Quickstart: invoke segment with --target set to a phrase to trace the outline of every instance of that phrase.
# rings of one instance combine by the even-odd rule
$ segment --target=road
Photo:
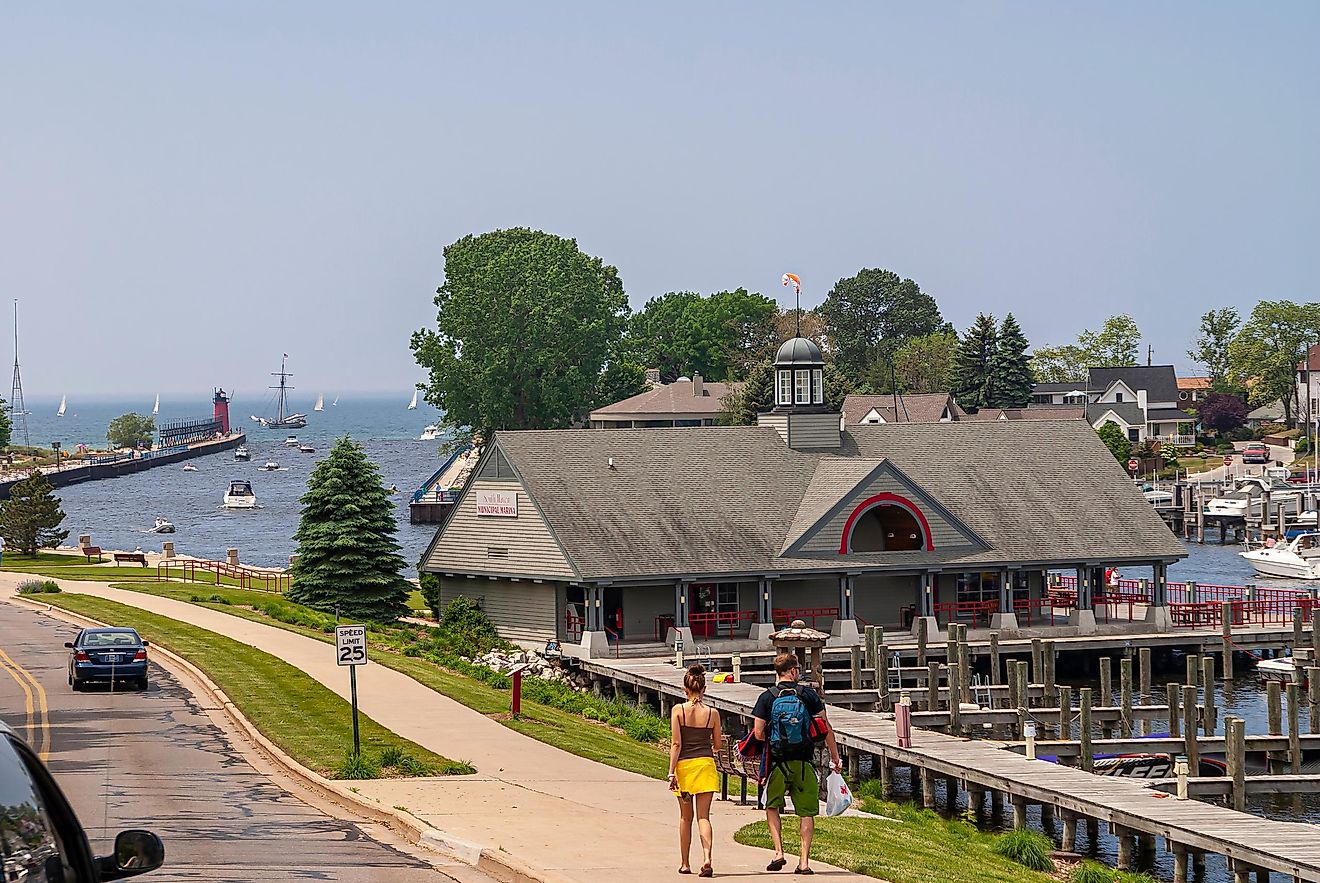
[[[66,642],[78,632],[76,627],[12,604],[0,606],[0,658],[0,715],[37,749],[48,751],[48,764],[76,810],[98,855],[107,853],[117,831],[138,826],[158,832],[166,844],[167,865],[144,880],[235,881],[311,879],[355,883],[404,883],[488,880],[467,867],[451,867],[452,876],[384,841],[394,838],[390,832],[335,819],[295,797],[255,770],[173,676],[153,664],[148,692],[111,692],[101,687],[74,694],[66,684]],[[21,686],[23,672],[8,664],[10,660],[33,677],[42,689]],[[41,715],[43,693],[49,712]],[[25,713],[30,696],[33,714]]]

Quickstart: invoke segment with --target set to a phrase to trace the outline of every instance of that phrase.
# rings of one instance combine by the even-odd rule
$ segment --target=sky
[[[338,391],[406,391],[424,376],[407,347],[412,331],[433,324],[444,246],[467,234],[524,225],[569,237],[619,270],[634,307],[666,291],[748,287],[790,304],[780,274],[801,275],[804,306],[817,305],[836,280],[878,266],[916,280],[961,330],[980,312],[1015,313],[1034,345],[1065,343],[1119,311],[1135,316],[1158,362],[1190,369],[1185,353],[1203,311],[1231,304],[1246,314],[1258,299],[1320,300],[1312,266],[1320,236],[1320,2],[792,3],[227,2],[6,3],[0,13],[0,299],[19,298],[23,384],[29,397],[262,387],[287,351],[295,385]]]

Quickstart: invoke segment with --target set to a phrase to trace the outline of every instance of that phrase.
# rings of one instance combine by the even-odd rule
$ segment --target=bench
[[[724,747],[715,755],[716,767],[720,775],[721,787],[720,796],[722,800],[728,800],[728,784],[730,776],[738,777],[741,781],[741,795],[738,805],[748,806],[748,779],[759,780],[760,770],[759,759],[746,760],[737,754],[735,741],[726,735]]]
[[[113,558],[117,567],[121,562],[140,563],[144,568],[148,566],[145,553],[139,552],[133,552],[129,553],[114,553]]]
[[[98,546],[86,546],[81,548],[81,552],[87,559],[89,564],[93,555],[95,555],[98,563],[102,562],[102,549]]]

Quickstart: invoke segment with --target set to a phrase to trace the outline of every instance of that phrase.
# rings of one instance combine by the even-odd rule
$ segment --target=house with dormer
[[[1185,400],[1181,395],[1173,365],[1090,368],[1086,382],[1038,383],[1033,389],[1032,408],[1084,405],[1086,420],[1097,430],[1106,423],[1116,424],[1133,443],[1155,441],[1183,446],[1194,444],[1194,427],[1198,417],[1179,407]]]
[[[1009,632],[1043,595],[1050,570],[1074,574],[1079,588],[1071,626],[1082,635],[1096,629],[1092,603],[1108,566],[1120,566],[1131,576],[1148,567],[1155,598],[1161,598],[1165,567],[1186,554],[1090,426],[1078,419],[854,423],[826,404],[823,357],[815,343],[798,337],[782,345],[775,360],[774,404],[754,426],[497,432],[487,444],[471,479],[423,558],[423,569],[438,577],[443,602],[462,595],[476,600],[505,638],[532,643],[557,642],[578,655],[604,654],[619,644],[655,645],[676,640],[764,642],[776,627],[798,618],[830,633],[835,644],[854,643],[867,623],[906,629],[924,618],[930,635],[967,610],[984,612],[983,622]]]

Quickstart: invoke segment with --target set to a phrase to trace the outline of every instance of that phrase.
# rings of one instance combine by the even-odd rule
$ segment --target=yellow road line
[[[28,682],[17,672],[0,660],[0,667],[11,676],[24,692],[25,699],[26,722],[25,727],[29,744],[35,744],[34,696]]]
[[[45,690],[33,674],[15,662],[4,650],[0,648],[0,664],[19,684],[26,694],[26,707],[29,721],[28,728],[31,745],[42,761],[48,761],[51,742],[48,699]],[[33,724],[34,714],[33,694],[35,690],[36,700],[35,728]],[[39,741],[34,735],[34,728],[40,736]]]

